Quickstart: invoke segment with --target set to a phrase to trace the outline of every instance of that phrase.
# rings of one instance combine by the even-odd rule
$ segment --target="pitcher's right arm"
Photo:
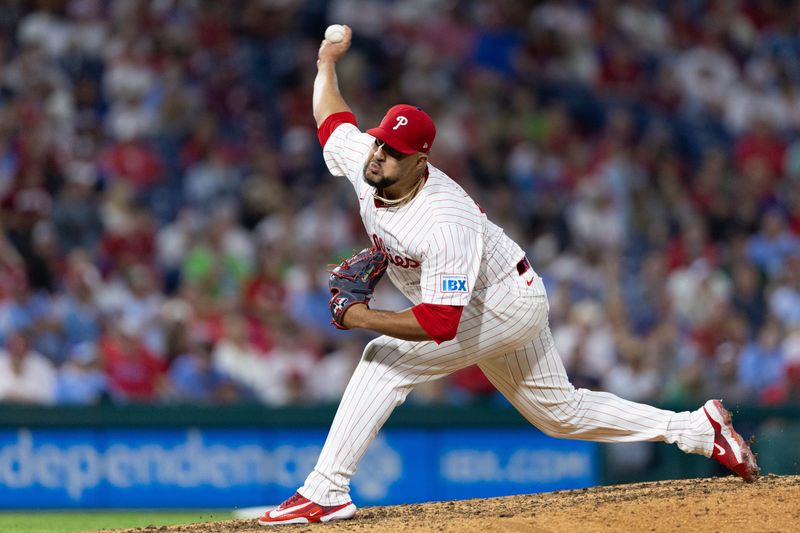
[[[352,31],[349,26],[345,26],[345,34],[343,40],[338,43],[331,43],[327,40],[323,40],[319,49],[317,64],[318,72],[314,82],[313,93],[313,113],[317,126],[319,128],[330,115],[342,112],[351,112],[350,108],[341,95],[338,84],[338,80],[335,68],[337,63],[347,52],[351,44],[352,36]]]
[[[362,198],[362,189],[367,186],[363,179],[363,167],[371,149],[374,144],[374,138],[359,130],[356,118],[340,93],[336,71],[336,65],[347,52],[351,44],[352,30],[345,25],[345,36],[340,43],[331,43],[324,39],[319,49],[317,64],[318,72],[314,81],[312,105],[313,114],[317,125],[317,135],[323,150],[323,155],[327,168],[333,176],[346,176]]]

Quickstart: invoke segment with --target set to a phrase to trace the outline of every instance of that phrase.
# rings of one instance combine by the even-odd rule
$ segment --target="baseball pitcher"
[[[350,47],[352,30],[346,26],[344,39],[336,44],[323,40],[319,49],[312,107],[329,172],[348,179],[357,195],[361,217],[374,245],[330,271],[331,311],[334,325],[344,329],[367,328],[383,335],[369,343],[344,393],[317,464],[294,496],[258,519],[261,525],[309,523],[353,518],[356,508],[349,495],[349,484],[358,463],[388,417],[416,385],[434,380],[476,363],[494,385],[527,420],[547,434],[556,437],[604,442],[660,441],[676,444],[682,451],[712,457],[749,482],[760,474],[753,453],[731,424],[730,414],[718,400],[710,400],[696,411],[676,413],[625,400],[611,394],[573,388],[555,347],[548,323],[548,301],[545,288],[520,247],[492,222],[458,184],[428,162],[436,131],[432,118],[413,105],[397,105],[389,109],[379,126],[362,132],[339,90],[335,67]],[[372,310],[368,305],[373,290],[384,272],[414,305],[400,312]]]

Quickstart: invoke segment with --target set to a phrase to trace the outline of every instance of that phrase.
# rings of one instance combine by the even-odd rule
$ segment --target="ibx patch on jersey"
[[[443,293],[468,293],[469,291],[467,285],[467,275],[447,274],[442,276],[440,288]]]

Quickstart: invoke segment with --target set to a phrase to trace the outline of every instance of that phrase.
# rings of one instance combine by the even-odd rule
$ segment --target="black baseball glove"
[[[343,324],[343,318],[346,311],[351,305],[359,303],[368,304],[376,286],[384,274],[388,265],[386,254],[372,246],[363,250],[351,257],[344,260],[330,272],[329,281],[329,287],[331,295],[329,306],[332,317],[331,324],[340,329],[348,329]]]

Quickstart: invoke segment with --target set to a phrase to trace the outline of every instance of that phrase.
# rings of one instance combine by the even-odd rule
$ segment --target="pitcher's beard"
[[[396,183],[398,180],[385,177],[382,177],[380,180],[374,181],[368,178],[366,172],[364,175],[363,180],[369,185],[379,190],[384,189]]]

